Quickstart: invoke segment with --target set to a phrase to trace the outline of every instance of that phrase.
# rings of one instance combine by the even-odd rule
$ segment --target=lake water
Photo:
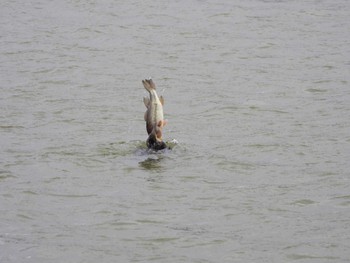
[[[54,0],[20,1],[2,1],[0,8],[0,262],[238,262],[349,262],[350,252],[350,2],[346,0],[274,1],[263,0],[233,1],[111,1]],[[164,139],[179,141],[172,150],[156,153],[147,152],[145,145],[147,134],[143,117],[145,109],[141,98],[148,95],[140,81],[151,76],[165,99],[164,113],[168,123],[163,132]]]

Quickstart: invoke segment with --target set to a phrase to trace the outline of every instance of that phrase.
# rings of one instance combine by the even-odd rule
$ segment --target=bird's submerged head
[[[149,137],[148,138],[146,144],[147,142],[147,147],[150,149],[157,150],[155,151],[161,150],[167,148],[166,144],[165,143],[162,139],[161,131],[160,129],[155,132],[150,133]]]

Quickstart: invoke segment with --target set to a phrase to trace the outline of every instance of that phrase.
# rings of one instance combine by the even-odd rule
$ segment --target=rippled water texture
[[[0,262],[10,262],[218,262],[348,262],[350,255],[350,185],[349,181],[350,135],[350,2],[346,0],[322,1],[223,1],[117,1],[40,0],[36,1],[1,1],[0,9]],[[177,140],[172,149],[156,153],[147,151],[145,144],[147,136],[143,116],[145,109],[141,98],[147,95],[140,80],[153,76],[159,94],[165,97],[165,116],[168,121],[163,133],[165,140]]]

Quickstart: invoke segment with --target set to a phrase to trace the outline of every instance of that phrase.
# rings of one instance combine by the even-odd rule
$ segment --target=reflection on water
[[[155,158],[153,157],[149,157],[143,161],[139,162],[140,167],[141,167],[146,170],[159,171],[161,171],[163,167],[162,166],[162,159],[164,158],[160,157]]]
[[[159,172],[164,171],[162,162],[164,162],[167,156],[171,153],[174,148],[178,143],[175,139],[169,142],[165,142],[168,148],[158,151],[150,150],[152,149],[147,149],[147,147],[145,147],[145,144],[142,144],[140,148],[138,148],[138,154],[141,156],[146,156],[146,159],[140,162],[139,161],[140,168],[141,167],[146,170],[158,171]]]

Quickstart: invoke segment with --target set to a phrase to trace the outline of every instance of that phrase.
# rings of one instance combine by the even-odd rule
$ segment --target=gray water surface
[[[36,1],[2,1],[0,9],[0,262],[277,262],[348,262],[350,255],[350,88],[350,2],[346,0],[325,1],[117,1],[40,0]],[[176,139],[179,143],[165,152],[151,153],[145,148],[146,132],[142,97],[147,95],[140,80],[152,76],[160,94],[165,97],[165,116],[168,121],[163,133],[166,140]]]

